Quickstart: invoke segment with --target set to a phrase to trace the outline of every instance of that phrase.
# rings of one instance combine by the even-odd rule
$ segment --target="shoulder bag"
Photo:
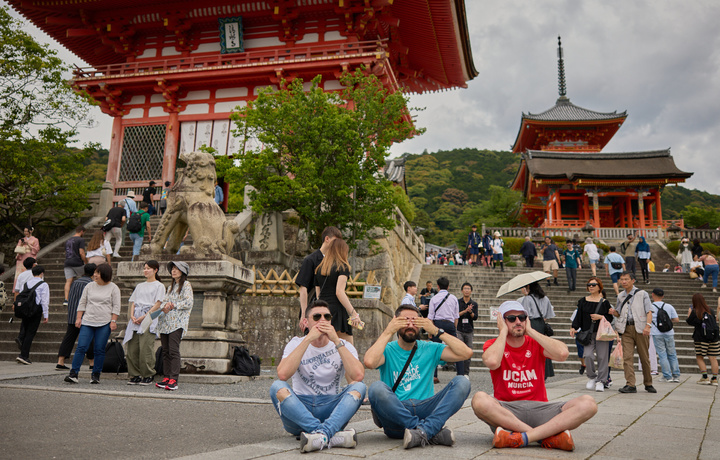
[[[576,337],[579,343],[585,346],[590,344],[592,340],[594,334],[592,330],[592,326],[587,330],[582,330],[577,333]],[[598,314],[602,302],[598,302],[598,304],[594,313],[594,314]]]
[[[415,343],[407,360],[403,368],[399,374],[392,388],[393,394],[397,389],[417,349],[417,343]],[[383,426],[379,418],[371,406],[371,413],[375,424],[378,428],[382,428]]]
[[[529,296],[533,301],[534,302],[539,315],[543,325],[543,329],[541,332],[545,335],[549,337],[551,337],[554,335],[554,331],[550,325],[546,322],[537,302],[534,296],[530,295]]]

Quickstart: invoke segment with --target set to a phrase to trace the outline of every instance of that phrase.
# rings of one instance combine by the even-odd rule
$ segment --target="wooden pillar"
[[[593,194],[593,213],[594,225],[596,228],[600,228],[600,221],[599,206],[599,202],[598,193],[596,192],[594,193]]]
[[[625,225],[628,229],[633,227],[633,217],[631,201],[630,195],[625,197],[626,215],[626,221]]]
[[[640,224],[640,228],[644,230],[645,228],[645,220],[646,214],[645,216],[644,197],[644,192],[640,191],[638,191],[638,207]]]
[[[584,221],[587,222],[590,220],[589,203],[589,198],[586,192],[582,201],[583,205],[584,217]]]
[[[656,205],[656,214],[657,214],[656,218],[658,223],[657,222],[658,227],[663,225],[662,219],[661,206],[660,191],[656,189],[655,193]]]
[[[106,181],[111,183],[113,188],[113,196],[114,194],[114,188],[119,176],[119,169],[121,153],[121,145],[123,129],[122,124],[122,117],[118,116],[113,118],[113,122],[111,138],[107,171],[106,176]]]
[[[176,162],[177,158],[180,129],[177,112],[169,112],[169,119],[166,131],[165,145],[163,162],[162,177],[163,187],[166,180],[174,184],[175,178]]]
[[[562,218],[561,209],[561,205],[560,198],[561,200],[560,190],[557,190],[555,194],[556,195],[555,206],[556,219],[558,222],[558,226],[562,225],[561,224]]]
[[[625,201],[624,197],[620,197],[617,199],[617,203],[620,215],[619,216],[619,225],[620,227],[624,227],[626,223],[626,214]]]

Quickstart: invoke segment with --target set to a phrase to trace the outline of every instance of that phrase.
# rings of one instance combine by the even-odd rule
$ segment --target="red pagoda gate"
[[[338,79],[342,72],[362,66],[380,78],[388,89],[420,93],[463,86],[477,75],[470,51],[464,0],[403,0],[209,0],[194,2],[119,0],[8,0],[9,5],[93,67],[76,70],[72,83],[78,91],[87,91],[100,105],[103,112],[113,117],[107,180],[113,185],[115,199],[121,198],[130,190],[139,191],[150,181],[174,181],[177,153],[194,150],[205,144],[222,155],[238,152],[241,147],[231,133],[229,114],[236,106],[245,106],[266,86],[277,87],[282,79],[301,78],[306,81],[322,74],[322,87],[326,92],[341,89]]]
[[[669,149],[656,151],[611,153],[601,152],[627,118],[627,112],[596,112],[572,104],[566,95],[563,51],[558,37],[559,96],[555,106],[539,114],[523,113],[520,128],[512,151],[521,153],[521,163],[511,188],[523,192],[524,200],[520,213],[534,226],[547,228],[566,227],[581,228],[590,222],[595,228],[606,227],[637,228],[661,227],[666,228],[669,224],[662,220],[661,201],[661,189],[669,184],[685,182],[692,174],[679,170],[675,164]]]

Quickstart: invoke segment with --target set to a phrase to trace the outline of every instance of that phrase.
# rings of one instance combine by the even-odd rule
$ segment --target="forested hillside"
[[[427,242],[442,245],[456,244],[463,247],[468,229],[472,223],[501,226],[523,225],[514,218],[522,196],[508,188],[518,169],[521,155],[506,151],[479,150],[472,148],[448,150],[406,156],[406,181],[410,198],[417,212],[412,225],[422,228]],[[687,227],[697,227],[707,225],[714,228],[720,226],[720,196],[697,190],[692,190],[679,186],[665,187],[662,193],[662,207],[664,220],[684,218]]]

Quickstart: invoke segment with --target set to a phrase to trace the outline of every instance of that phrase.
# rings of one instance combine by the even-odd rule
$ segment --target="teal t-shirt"
[[[412,399],[427,399],[434,395],[433,375],[436,367],[439,363],[441,355],[446,346],[445,344],[418,340],[417,344],[418,348],[401,381],[396,391],[398,398],[402,401]],[[403,350],[395,340],[386,346],[384,353],[385,363],[379,367],[381,381],[385,383],[392,388],[399,374],[402,370],[411,352]]]
[[[578,268],[577,259],[581,257],[576,247],[571,250],[566,249],[562,252],[565,257],[565,266],[569,268]]]

